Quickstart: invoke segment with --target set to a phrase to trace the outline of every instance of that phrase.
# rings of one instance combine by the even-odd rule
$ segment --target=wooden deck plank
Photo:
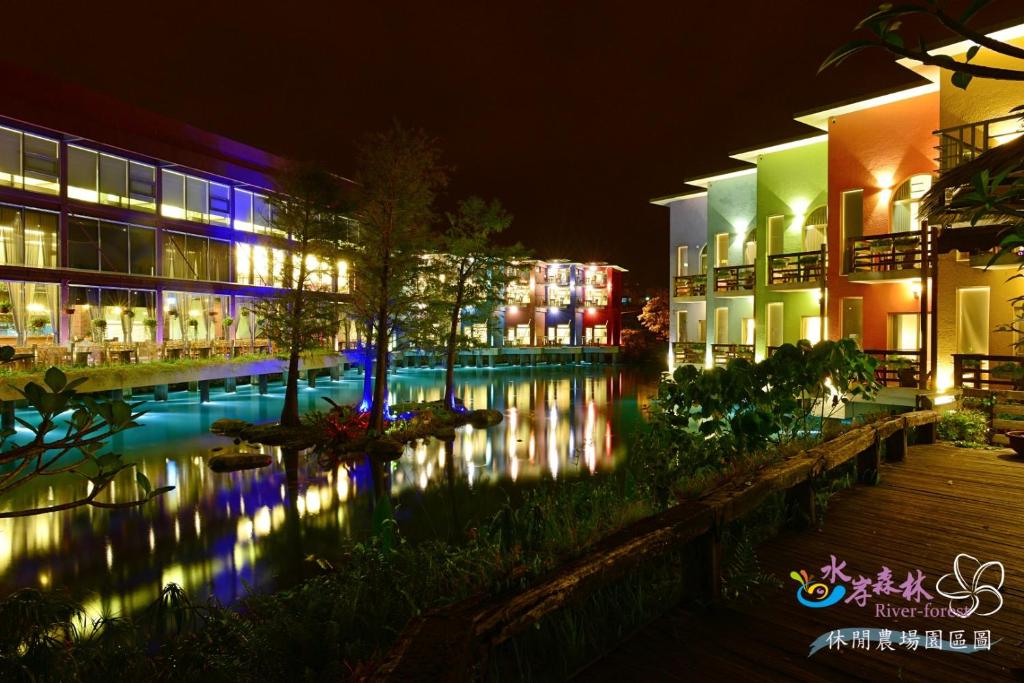
[[[682,607],[649,625],[580,676],[580,680],[686,679],[691,680],[873,680],[934,681],[977,680],[1006,681],[1022,680],[1024,629],[1024,544],[1021,540],[1021,523],[1024,519],[1024,462],[1003,451],[958,449],[946,444],[912,446],[904,462],[882,465],[879,486],[859,486],[840,493],[829,502],[822,528],[800,533],[788,532],[763,544],[757,553],[763,569],[779,578],[782,588],[766,590],[762,601],[727,605],[697,612]],[[948,602],[933,591],[938,576],[950,572],[956,553],[968,553],[984,561],[1001,560],[1006,571],[1003,608],[991,617],[895,618],[875,615],[874,608],[843,604],[823,609],[807,609],[795,601],[796,584],[788,572],[802,568],[815,575],[832,554],[847,562],[847,574],[875,575],[884,564],[892,569],[898,585],[910,570],[919,568],[926,574],[925,587],[935,598],[931,604],[944,607]],[[821,652],[808,659],[809,645],[817,636],[839,627],[889,628],[893,630],[964,629],[969,640],[974,629],[991,629],[993,640],[1003,639],[990,651],[970,655],[932,651],[862,652]],[[897,607],[914,605],[895,595],[886,601]]]

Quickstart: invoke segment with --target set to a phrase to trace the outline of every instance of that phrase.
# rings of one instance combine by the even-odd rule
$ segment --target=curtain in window
[[[46,299],[50,320],[51,328],[53,332],[53,340],[55,344],[59,341],[59,313],[58,309],[59,301],[59,290],[57,285],[52,284],[50,285],[45,285],[46,291]]]
[[[16,282],[8,282],[7,285],[10,304],[11,315],[17,336],[17,345],[24,346],[25,342],[24,297],[24,284]]]

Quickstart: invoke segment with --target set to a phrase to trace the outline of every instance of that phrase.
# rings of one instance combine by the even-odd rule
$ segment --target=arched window
[[[708,265],[707,248],[707,242],[700,248],[699,255],[699,274],[706,274]]]
[[[891,232],[905,232],[921,230],[919,213],[920,198],[930,189],[933,177],[929,174],[920,174],[911,177],[902,183],[892,195]]]
[[[822,245],[826,243],[827,237],[827,226],[828,220],[827,207],[823,205],[816,208],[808,214],[805,222],[803,234],[803,251],[819,251]]]

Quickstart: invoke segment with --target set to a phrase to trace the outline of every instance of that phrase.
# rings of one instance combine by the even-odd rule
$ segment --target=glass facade
[[[54,213],[0,205],[0,265],[16,265],[43,268],[54,268],[57,264],[58,225],[58,215]]]
[[[229,282],[230,278],[229,271],[229,242],[183,233],[164,232],[163,264],[163,276],[179,279]]]
[[[0,126],[0,185],[52,195],[59,194],[59,146],[56,140],[35,135]]]
[[[69,220],[68,235],[68,267],[85,270],[150,276],[155,275],[155,254],[156,234],[154,229],[104,221],[73,215]]]
[[[90,340],[133,343],[153,340],[152,323],[146,322],[155,319],[156,309],[156,291],[76,286],[70,286],[67,307],[70,337],[74,341]],[[96,325],[99,320],[104,320],[104,327]]]
[[[164,169],[161,172],[162,193],[161,215],[171,218],[186,220],[199,223],[229,226],[231,213],[229,189],[226,185]]]
[[[156,200],[156,170],[154,166],[102,153],[73,145],[68,145],[68,169],[67,192],[69,198],[150,213],[155,212]]]

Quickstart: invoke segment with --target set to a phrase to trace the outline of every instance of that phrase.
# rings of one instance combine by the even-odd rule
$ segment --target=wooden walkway
[[[1024,681],[1024,462],[1010,451],[970,450],[939,444],[911,447],[905,462],[883,465],[878,486],[857,486],[832,497],[819,530],[787,533],[762,545],[757,552],[763,569],[777,577],[782,587],[766,590],[762,600],[729,605],[697,612],[679,609],[644,628],[581,675],[578,680],[633,681],[853,681],[857,680],[946,681]],[[846,574],[874,577],[884,565],[891,569],[898,585],[911,569],[925,572],[924,588],[934,596],[933,606],[946,607],[949,602],[933,590],[938,577],[951,572],[956,554],[964,552],[983,561],[998,560],[1005,566],[1004,607],[989,617],[904,618],[876,616],[875,604],[885,602],[897,607],[916,606],[899,595],[872,599],[865,608],[842,603],[813,610],[796,602],[797,583],[789,577],[790,571],[804,569],[819,578],[832,553],[847,563]],[[822,651],[808,658],[810,642],[833,629],[865,627],[902,631],[916,629],[923,639],[917,652],[896,646],[896,651],[860,650]],[[964,630],[967,642],[972,644],[975,630],[991,629],[991,651],[969,654],[924,650],[924,631],[941,629],[946,639],[950,631]]]

